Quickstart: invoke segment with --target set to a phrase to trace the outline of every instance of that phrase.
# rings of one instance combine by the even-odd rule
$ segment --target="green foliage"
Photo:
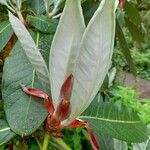
[[[140,120],[136,113],[129,108],[125,106],[118,102],[114,103],[106,102],[102,102],[100,94],[98,94],[98,95],[94,101],[93,101],[89,107],[79,118],[80,118],[88,122],[91,126],[96,136],[97,136],[99,140],[100,138],[99,134],[102,133],[102,134],[110,136],[110,137],[119,139],[124,141],[131,142],[141,142],[147,139],[147,132],[146,127]]]
[[[4,112],[2,100],[0,100],[0,119],[4,119],[5,113]]]
[[[36,44],[34,41],[28,31],[25,27],[20,21],[17,17],[15,17],[10,11],[9,14],[9,20],[14,31],[16,35],[17,36],[22,48],[22,51],[23,49],[25,53],[27,57],[27,58],[35,70],[38,77],[44,88],[45,92],[50,93],[50,86],[49,73],[47,68],[46,63],[41,54],[41,53],[38,48],[39,40],[40,36],[38,33],[37,35],[35,39],[36,39]]]
[[[43,13],[44,13],[46,8],[45,7],[44,1],[42,0],[28,0],[29,6],[32,11],[37,15],[39,15]]]
[[[28,16],[27,19],[28,24],[34,27],[40,31],[40,32],[48,34],[52,34],[52,33],[54,34],[55,33],[58,22],[56,19],[50,19],[45,16]]]
[[[7,142],[13,137],[15,136],[15,133],[11,131],[11,130],[6,121],[1,119],[0,120],[0,145],[1,145]]]
[[[150,60],[149,62],[150,58],[150,55],[149,50],[150,50],[149,48],[145,48],[145,50],[142,50],[140,51],[136,49],[133,49],[132,56],[133,54],[133,58],[137,67],[137,73],[143,78],[150,80]]]
[[[134,2],[133,4],[130,0],[129,2],[127,1],[126,0],[125,6],[124,10],[125,8],[125,12],[126,16],[128,16],[131,21],[137,25],[139,25],[140,24],[142,20],[137,8],[134,4]]]
[[[129,20],[130,19],[126,17],[125,19],[126,25],[127,26],[129,31],[130,31],[131,35],[135,41],[138,41],[136,42],[140,43],[144,42],[144,35],[141,31],[137,26],[138,25],[136,25],[132,22]]]
[[[6,44],[7,44],[13,33],[12,27],[11,26],[9,22],[7,21],[3,21],[5,22],[0,22],[0,53],[2,51]]]
[[[132,49],[131,53],[133,60],[136,66],[136,71],[138,76],[145,79],[150,80],[150,55],[148,46],[144,51],[143,47],[141,50],[135,47],[133,47],[133,44],[132,42],[131,45]],[[113,67],[114,65],[117,69],[118,70],[128,70],[128,67],[126,61],[124,57],[120,51],[118,46],[117,46],[114,51],[113,56]]]
[[[92,150],[89,139],[88,135],[86,130],[81,128],[77,128],[79,129],[71,129],[63,130],[64,136],[65,134],[64,140],[72,149],[73,150],[82,150],[83,148],[85,149]]]
[[[115,101],[113,102],[119,101],[125,105],[126,106],[133,109],[133,110],[137,112],[140,118],[147,124],[149,124],[150,122],[150,99],[143,99],[141,100],[135,90],[131,89],[132,88],[118,86],[118,87],[111,90],[111,101]]]

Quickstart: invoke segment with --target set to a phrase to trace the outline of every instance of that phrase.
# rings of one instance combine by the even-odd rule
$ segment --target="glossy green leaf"
[[[78,55],[77,53],[76,65],[73,71],[74,79],[74,83],[71,100],[71,106],[72,110],[68,122],[73,121],[73,119],[80,115],[90,104],[94,98],[101,86],[107,73],[111,63],[111,60],[113,51],[115,32],[115,14],[116,6],[118,3],[118,1],[111,0],[107,1],[108,0],[102,0],[101,3],[95,13],[88,25],[83,36],[80,46],[80,50]]]
[[[12,27],[11,26],[9,22],[7,21],[3,21],[5,22],[0,22],[0,52],[1,52],[11,37],[13,33]]]
[[[130,32],[133,38],[133,40],[134,40],[140,43],[143,42],[144,42],[144,34],[140,31],[136,25],[129,20],[129,18],[125,17],[125,21],[126,25],[128,28],[128,29]]]
[[[116,35],[118,39],[122,52],[124,55],[129,67],[130,71],[136,76],[136,68],[133,62],[133,60],[131,56],[131,53],[126,40],[123,32],[118,21],[118,19],[115,21],[117,21],[116,26]]]
[[[50,88],[49,73],[45,62],[40,52],[32,38],[29,33],[25,27],[21,22],[20,20],[16,18],[13,14],[9,12],[9,19],[13,29],[18,38],[19,42],[21,43],[22,47],[24,50],[27,57],[33,66],[34,70],[35,69],[39,79],[42,81],[44,88],[47,89],[48,92],[50,92]]]
[[[145,141],[148,137],[148,135],[146,125],[144,125],[139,118],[136,113],[132,110],[126,107],[119,103],[102,102],[100,99],[100,95],[98,95],[96,99],[93,101],[89,107],[79,118],[83,120],[88,122],[91,126],[95,134],[97,135],[102,133],[102,134],[110,136],[110,137],[129,142],[140,142]]]
[[[44,13],[46,8],[45,7],[44,0],[28,0],[29,4],[29,6],[32,10],[32,11],[38,15],[42,14],[43,13]]]
[[[56,19],[50,19],[44,16],[28,16],[27,18],[28,24],[34,27],[40,31],[41,32],[49,34],[54,33],[55,33],[58,22]]]
[[[0,145],[2,145],[7,142],[16,135],[14,132],[13,133],[5,120],[0,119]]]
[[[49,70],[50,70],[51,85],[52,97],[56,105],[59,95],[61,86],[63,83],[66,77],[71,73],[72,73],[72,68],[74,68],[74,66],[76,59],[76,55],[79,51],[79,44],[81,40],[84,30],[85,26],[84,24],[82,12],[80,4],[80,0],[67,0],[64,10],[59,22],[52,44],[50,54]]]
[[[43,122],[47,115],[47,111],[43,105],[43,101],[39,99],[33,98],[35,97],[30,97],[23,92],[22,91],[20,87],[21,83],[27,86],[28,87],[32,87],[37,88],[42,90],[43,89],[35,73],[35,71],[25,55],[24,51],[18,41],[17,43],[14,47],[10,55],[6,60],[4,65],[3,74],[3,78],[2,93],[4,101],[4,106],[8,123],[13,131],[20,135],[27,135],[32,133],[38,129],[39,127]],[[42,36],[42,35],[37,34],[36,38],[37,44],[41,50],[42,53],[49,53],[49,47],[45,47],[50,43],[51,36],[47,35]],[[42,55],[45,57],[45,54]]]
[[[130,2],[126,1],[125,6],[124,10],[125,8],[125,13],[134,24],[139,25],[140,24],[142,20],[139,13],[137,8],[136,8],[132,2]]]

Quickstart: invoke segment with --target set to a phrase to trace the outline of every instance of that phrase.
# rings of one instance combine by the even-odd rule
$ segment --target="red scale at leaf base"
[[[126,0],[119,0],[119,4],[120,8],[124,8]]]
[[[71,74],[65,81],[62,86],[60,91],[59,102],[56,108],[55,109],[51,99],[47,94],[40,90],[33,88],[28,88],[21,84],[21,87],[24,92],[29,95],[40,98],[44,100],[44,104],[48,112],[48,114],[47,118],[45,122],[45,127],[46,131],[56,137],[63,137],[63,135],[61,132],[62,128],[78,128],[82,127],[87,129],[90,139],[90,140],[93,150],[98,150],[100,149],[95,137],[88,123],[83,121],[79,119],[75,119],[71,124],[67,126],[63,126],[61,122],[69,118],[71,111],[70,104],[70,100],[72,91],[73,83],[73,75]]]

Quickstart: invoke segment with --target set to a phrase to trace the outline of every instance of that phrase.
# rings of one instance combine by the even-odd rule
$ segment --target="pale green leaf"
[[[114,142],[114,150],[128,150],[128,146],[126,142],[115,139],[113,140]]]
[[[150,137],[146,142],[134,144],[133,146],[133,150],[150,150]]]
[[[52,97],[56,105],[59,95],[61,86],[63,83],[66,77],[71,73],[73,68],[74,68],[74,64],[76,60],[76,56],[79,51],[79,44],[81,40],[85,27],[81,8],[80,4],[80,0],[67,0],[63,13],[60,19],[58,27],[52,43],[50,54],[50,64],[49,62],[50,71],[51,85]]]
[[[5,22],[0,22],[0,50],[1,52],[11,37],[13,33],[13,31],[9,22],[7,21],[3,21]]]
[[[24,50],[27,57],[33,66],[34,70],[35,69],[39,79],[41,80],[43,84],[45,89],[47,89],[48,92],[50,92],[50,88],[49,73],[45,62],[40,52],[32,38],[29,33],[25,27],[21,22],[20,20],[16,18],[13,14],[9,12],[9,19],[13,29],[18,38],[20,43],[21,43],[22,47]]]
[[[101,3],[95,13],[88,25],[82,39],[81,43],[80,50],[75,63],[76,63],[75,68],[73,71],[74,79],[74,83],[71,100],[71,106],[72,110],[70,115],[69,122],[71,121],[82,113],[89,105],[94,98],[101,86],[107,73],[111,63],[111,60],[113,51],[115,32],[115,12],[118,1],[114,0],[102,0]]]
[[[128,142],[141,142],[145,141],[148,137],[148,135],[146,125],[143,124],[137,114],[131,109],[128,108],[119,103],[115,103],[105,102],[100,101],[100,95],[98,95],[96,99],[93,101],[89,107],[79,118],[83,120],[88,122],[93,130],[96,136],[98,137],[99,134],[102,134],[107,135],[113,138]]]
[[[0,119],[0,145],[2,145],[7,142],[16,135],[14,132],[13,133],[5,120]]]
[[[0,4],[5,5],[7,6],[8,4],[7,5],[7,0],[0,0]]]

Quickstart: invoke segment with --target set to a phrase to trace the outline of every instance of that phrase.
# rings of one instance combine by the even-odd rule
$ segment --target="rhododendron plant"
[[[56,30],[52,42],[48,44],[50,48],[43,54],[45,48],[46,38],[40,39],[40,33],[35,34],[34,32],[29,33],[31,27],[21,19],[12,14],[13,11],[9,12],[9,20],[14,32],[18,39],[10,56],[5,62],[3,82],[3,95],[6,117],[11,130],[16,134],[23,136],[29,135],[35,132],[43,124],[42,132],[50,134],[56,138],[62,138],[64,137],[62,129],[69,128],[86,128],[93,149],[97,150],[101,148],[99,135],[102,133],[121,140],[137,142],[145,140],[147,135],[146,128],[134,112],[118,104],[104,103],[100,101],[99,92],[100,89],[111,65],[111,60],[113,52],[115,35],[116,21],[116,11],[119,1],[117,0],[102,0],[86,27],[81,5],[81,0],[66,0],[65,6],[62,13]],[[15,62],[16,66],[11,62],[15,59],[19,61]],[[120,5],[124,6],[124,1],[120,1]],[[8,72],[8,68],[12,68],[12,73]],[[42,48],[39,46],[41,41],[42,39]],[[140,128],[141,132],[137,132],[135,131]],[[16,73],[16,76],[11,75]],[[56,15],[52,20],[57,17]]]

